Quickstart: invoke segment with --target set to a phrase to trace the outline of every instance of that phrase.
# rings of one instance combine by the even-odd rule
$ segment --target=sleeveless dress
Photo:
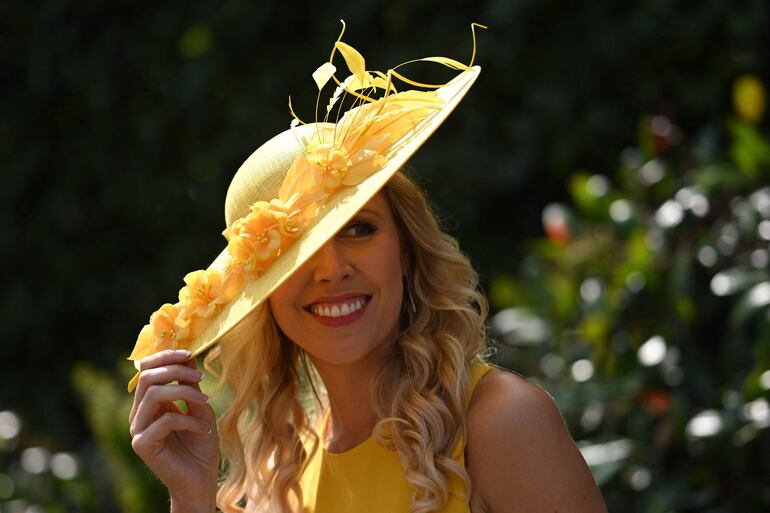
[[[409,513],[412,490],[407,481],[397,453],[381,446],[373,435],[363,442],[344,453],[329,453],[320,445],[305,471],[300,482],[304,497],[304,513]],[[449,482],[450,498],[441,513],[470,513],[462,481],[452,474]],[[483,375],[495,368],[491,365],[474,362],[471,366],[470,386],[465,398],[465,409],[467,410],[473,391]],[[453,452],[453,459],[464,467],[464,440],[461,439]]]

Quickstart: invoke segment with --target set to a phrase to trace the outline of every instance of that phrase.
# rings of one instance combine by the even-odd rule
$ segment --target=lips
[[[356,293],[322,297],[303,308],[314,317],[316,320],[325,325],[334,326],[339,326],[349,324],[358,319],[365,311],[372,296]]]
[[[318,316],[327,317],[339,317],[349,315],[363,308],[367,301],[365,296],[359,297],[337,303],[317,303],[310,305],[311,313]]]

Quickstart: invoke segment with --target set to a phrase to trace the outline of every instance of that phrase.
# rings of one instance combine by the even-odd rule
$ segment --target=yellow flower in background
[[[756,124],[761,120],[765,110],[766,104],[766,94],[765,89],[760,79],[754,75],[750,74],[746,74],[739,77],[734,83],[732,92],[734,109],[740,118],[749,123]]]

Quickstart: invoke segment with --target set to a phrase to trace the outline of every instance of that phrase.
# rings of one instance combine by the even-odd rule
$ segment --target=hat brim
[[[247,282],[237,296],[223,308],[204,330],[191,340],[188,347],[194,357],[209,349],[234,328],[267,298],[331,238],[351,220],[383,187],[388,181],[429,138],[453,111],[476,80],[480,72],[480,66],[472,66],[435,92],[444,102],[443,106],[420,122],[414,129],[404,144],[397,148],[383,168],[357,185],[346,188],[329,199],[323,210],[294,242],[258,277]],[[229,257],[226,247],[210,265],[209,269],[224,270]]]

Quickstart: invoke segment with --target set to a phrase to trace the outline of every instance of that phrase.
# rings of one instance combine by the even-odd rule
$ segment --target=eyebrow
[[[357,213],[367,213],[375,216],[381,219],[382,217],[379,213],[369,208],[363,208]]]

